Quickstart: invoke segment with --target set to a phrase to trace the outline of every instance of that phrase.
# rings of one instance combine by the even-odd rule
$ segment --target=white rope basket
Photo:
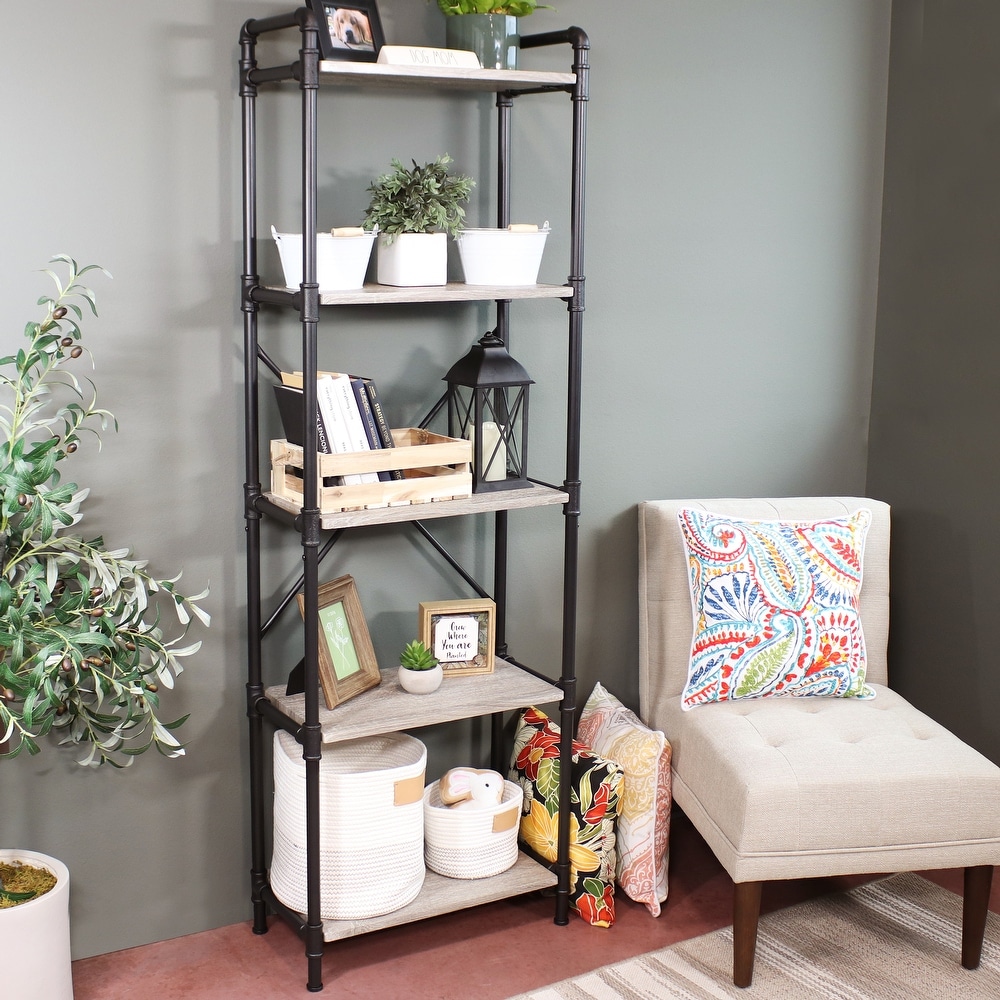
[[[422,794],[427,750],[419,740],[405,734],[387,734],[323,747],[320,765],[320,907],[322,919],[359,919],[383,914],[407,905],[418,895],[424,879]],[[300,913],[307,910],[305,772],[301,748],[290,734],[278,731],[274,741],[274,828],[270,883],[277,898]]]
[[[423,797],[424,821],[424,856],[427,867],[439,874],[454,878],[473,879],[497,875],[513,866],[518,857],[517,836],[523,792],[520,785],[509,780],[505,782],[502,803],[488,807],[449,807],[441,803],[438,780],[425,789]]]

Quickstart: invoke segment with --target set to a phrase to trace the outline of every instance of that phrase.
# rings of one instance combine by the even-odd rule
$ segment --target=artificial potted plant
[[[439,687],[443,678],[443,671],[441,665],[421,640],[411,640],[400,654],[398,677],[400,685],[408,692],[418,694],[432,693]]]
[[[87,439],[100,444],[102,430],[115,423],[112,413],[98,407],[94,385],[76,374],[86,350],[80,343],[84,305],[96,316],[94,293],[77,279],[95,266],[81,268],[68,256],[52,258],[69,268],[66,284],[51,270],[57,294],[38,299],[45,312],[41,321],[26,324],[25,346],[0,360],[0,758],[40,752],[39,739],[53,732],[82,754],[81,764],[123,767],[152,746],[170,758],[185,753],[173,732],[185,719],[162,723],[159,717],[159,687],[172,687],[182,658],[196,652],[201,642],[180,645],[194,617],[208,626],[210,617],[197,603],[208,591],[188,598],[175,587],[179,577],[158,580],[126,549],[110,549],[100,536],[88,538],[75,532],[88,491],[62,479],[61,471]],[[71,997],[68,909],[68,873],[63,863],[29,851],[0,851],[3,860],[51,872],[56,886],[38,896],[13,889],[11,875],[0,889],[0,973],[12,996]],[[170,638],[164,631],[171,614],[179,621],[178,633]]]
[[[438,7],[446,17],[446,44],[450,48],[476,52],[484,69],[517,69],[520,38],[518,19],[531,14],[537,9],[547,7],[534,0],[437,0]]]
[[[447,283],[447,235],[455,236],[462,225],[465,214],[463,205],[468,199],[475,182],[472,178],[448,173],[451,156],[444,154],[421,166],[414,159],[412,168],[407,168],[397,159],[391,160],[392,170],[378,177],[368,188],[371,198],[365,217],[366,226],[378,226],[377,277],[378,283],[399,286],[442,285]]]

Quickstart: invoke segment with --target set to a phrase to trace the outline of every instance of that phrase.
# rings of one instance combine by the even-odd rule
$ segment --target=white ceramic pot
[[[317,234],[317,258],[316,262],[317,280],[320,292],[357,289],[363,286],[376,234],[372,231],[346,236],[335,236],[329,232]],[[278,233],[272,225],[271,232],[278,249],[286,287],[297,288],[302,284],[302,234]]]
[[[390,243],[385,235],[379,235],[377,258],[377,281],[381,284],[397,286],[437,286],[447,284],[447,233],[407,233],[396,235]]]
[[[472,228],[459,230],[456,238],[466,284],[521,286],[535,284],[549,229],[547,225],[535,231],[513,231],[505,229]]]
[[[12,907],[0,909],[0,981],[3,985],[3,996],[23,1000],[72,1000],[73,994],[71,963],[69,910],[69,871],[62,862],[42,854],[23,850],[0,850],[0,859],[6,862],[16,861],[50,871],[58,879],[55,887],[44,895]]]
[[[414,694],[428,694],[437,690],[441,685],[443,678],[443,668],[439,664],[429,670],[413,670],[400,666],[398,672],[400,686],[405,690]]]

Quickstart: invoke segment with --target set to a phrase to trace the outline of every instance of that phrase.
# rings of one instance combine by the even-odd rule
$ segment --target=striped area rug
[[[774,1000],[994,1000],[1000,999],[1000,915],[990,912],[980,968],[971,972],[960,967],[962,898],[914,874],[901,874],[764,915],[760,921],[753,984],[745,990],[732,985],[732,927],[721,930],[522,995],[513,1000],[712,1000],[719,998]]]

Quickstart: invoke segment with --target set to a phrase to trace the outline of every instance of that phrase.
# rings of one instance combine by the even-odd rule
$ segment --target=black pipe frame
[[[320,849],[319,778],[322,738],[319,722],[318,629],[304,627],[304,723],[298,724],[264,698],[260,640],[302,588],[304,623],[317,621],[319,564],[343,531],[339,528],[320,550],[320,510],[306,501],[319,495],[316,421],[303,420],[303,508],[298,516],[290,516],[266,499],[261,488],[259,461],[259,365],[275,373],[277,366],[258,344],[258,310],[261,305],[292,307],[300,313],[304,414],[315,413],[319,295],[316,273],[319,48],[317,20],[311,9],[301,8],[291,13],[246,21],[240,33],[240,88],[243,134],[243,272],[241,278],[245,371],[245,513],[247,540],[248,715],[250,730],[251,894],[254,933],[266,933],[269,908],[289,921],[305,941],[308,991],[322,991],[323,923],[320,914]],[[567,420],[564,549],[560,726],[561,787],[555,923],[567,924],[570,897],[569,834],[572,739],[575,732],[577,596],[580,502],[580,436],[584,294],[583,246],[585,181],[586,113],[589,96],[589,40],[580,27],[521,37],[521,48],[570,44],[574,53],[572,87],[543,87],[497,94],[497,225],[502,228],[510,223],[511,116],[515,97],[564,89],[573,99],[570,284],[567,377]],[[303,279],[299,291],[262,288],[257,271],[256,97],[258,84],[297,81],[301,94]],[[265,721],[292,734],[302,746],[306,773],[307,912],[303,918],[276,899],[268,883],[265,851]],[[303,573],[265,624],[262,620],[260,520],[265,513],[293,526],[301,535]],[[535,677],[549,679],[507,654],[508,513],[500,510],[494,514],[494,597],[497,607],[497,654]],[[260,35],[297,27],[302,36],[298,62],[262,70],[256,63],[256,41]],[[487,594],[420,522],[412,524],[481,597]],[[499,712],[492,717],[492,766],[501,767],[504,717]],[[509,347],[510,300],[496,300],[497,334]],[[426,426],[443,404],[444,396],[420,426]]]

